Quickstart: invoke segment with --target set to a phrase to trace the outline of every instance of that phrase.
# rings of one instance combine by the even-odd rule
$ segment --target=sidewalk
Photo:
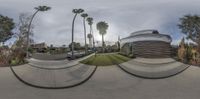
[[[92,54],[85,57],[75,60],[70,61],[65,59],[66,60],[47,60],[29,59],[29,63],[24,65],[13,67],[11,67],[11,70],[18,80],[27,85],[34,87],[41,88],[54,89],[67,88],[75,86],[83,83],[89,79],[93,74],[96,70],[97,67],[96,66],[92,66],[81,64],[80,65],[79,61],[84,59],[90,57]]]

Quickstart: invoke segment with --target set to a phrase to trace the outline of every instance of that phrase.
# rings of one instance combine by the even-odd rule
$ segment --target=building
[[[44,43],[32,44],[31,47],[32,49],[37,51],[38,52],[45,52],[43,51],[47,49],[47,45],[43,42]]]
[[[170,44],[172,40],[170,36],[169,35],[161,34],[156,30],[141,30],[143,31],[139,31],[131,33],[130,36],[120,39],[120,49],[121,53],[130,56],[128,55],[132,55],[136,57],[153,58],[162,58],[171,57],[171,46]]]

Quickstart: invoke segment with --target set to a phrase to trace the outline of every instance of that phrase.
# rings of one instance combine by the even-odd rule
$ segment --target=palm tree
[[[86,33],[85,20],[87,16],[88,18],[88,14],[84,13],[80,15],[84,18],[83,19],[84,31],[85,44],[85,54],[87,54],[87,48],[86,43],[87,45],[86,38]]]
[[[36,10],[34,14],[32,16],[30,22],[28,26],[27,35],[27,50],[26,55],[27,59],[29,56],[29,52],[28,52],[30,44],[29,46],[29,38],[31,25],[34,18],[36,14],[40,11],[42,12],[47,11],[51,9],[51,7],[45,6],[40,6],[33,8]]]
[[[84,10],[79,8],[80,9],[74,9],[71,11],[75,14],[72,22],[72,42],[71,45],[72,43],[71,50],[72,54],[72,58],[74,58],[74,23],[77,15],[84,12]]]
[[[88,24],[90,27],[90,34],[92,39],[93,37],[93,50],[95,46],[95,44],[94,39],[92,26],[93,22],[93,18],[91,17],[89,17],[87,18]]]
[[[92,44],[92,34],[91,33],[87,35],[87,36],[89,40],[89,47],[93,47],[91,46]]]
[[[97,26],[97,30],[99,30],[99,34],[102,35],[102,47],[104,53],[104,46],[105,44],[104,40],[104,36],[107,32],[107,30],[109,26],[106,22],[102,21],[100,22],[98,22],[96,26]]]

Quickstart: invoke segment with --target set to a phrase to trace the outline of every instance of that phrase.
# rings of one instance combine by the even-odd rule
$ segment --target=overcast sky
[[[182,38],[180,31],[177,26],[180,17],[187,14],[200,14],[199,9],[200,0],[0,0],[0,14],[8,16],[14,19],[15,22],[18,22],[18,18],[20,13],[30,13],[30,14],[34,13],[34,7],[41,5],[46,5],[52,7],[51,11],[45,12],[41,12],[37,14],[33,22],[35,26],[34,31],[34,38],[35,42],[45,42],[48,44],[53,44],[59,46],[64,44],[68,45],[71,41],[71,28],[73,16],[72,9],[77,8],[84,8],[85,12],[89,14],[89,16],[93,17],[95,22],[93,26],[95,34],[95,39],[101,40],[101,37],[96,29],[96,23],[100,21],[105,21],[109,24],[109,28],[105,37],[105,40],[110,41],[117,41],[118,35],[122,38],[127,36],[131,33],[135,31],[146,29],[157,29],[160,33],[167,34],[171,35],[174,44]],[[75,25],[75,41],[83,43],[84,39],[82,20],[83,19],[78,15]],[[89,33],[89,27],[87,27],[87,33]]]

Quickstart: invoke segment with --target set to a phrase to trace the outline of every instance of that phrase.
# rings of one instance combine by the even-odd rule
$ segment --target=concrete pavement
[[[123,71],[116,66],[106,66],[104,67],[99,67],[93,76],[85,83],[80,86],[75,87],[68,89],[54,90],[40,89],[28,86],[24,84],[17,80],[8,67],[1,67],[0,70],[0,99],[199,99],[200,95],[200,88],[199,86],[200,82],[200,78],[199,74],[200,72],[200,68],[198,67],[191,66],[180,74],[168,78],[162,79],[145,79],[136,77],[128,74]]]

